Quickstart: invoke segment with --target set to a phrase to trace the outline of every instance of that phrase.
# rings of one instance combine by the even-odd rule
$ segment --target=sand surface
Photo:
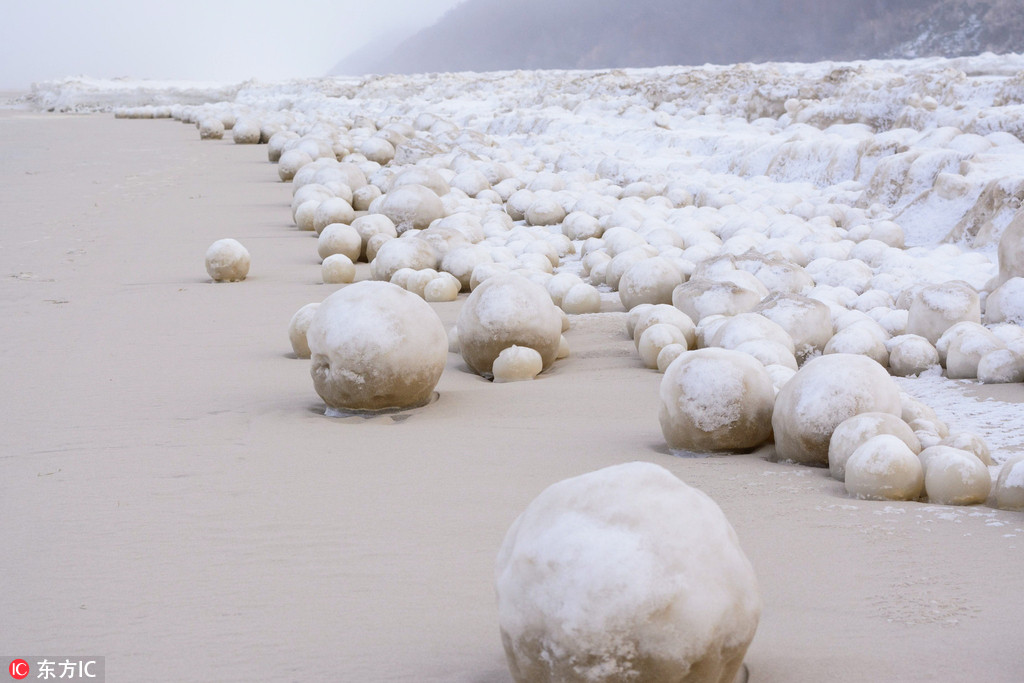
[[[656,462],[715,498],[732,522],[761,582],[766,609],[747,659],[752,682],[1017,681],[1024,679],[1024,514],[996,510],[852,501],[826,471],[767,462],[761,454],[683,460],[666,453],[657,418],[658,373],[643,368],[625,334],[621,309],[575,318],[567,338],[574,354],[534,382],[495,385],[471,374],[451,355],[434,404],[392,417],[326,419],[304,362],[291,357],[285,326],[301,304],[321,300],[336,287],[321,284],[315,239],[289,225],[290,186],[280,183],[263,147],[200,140],[194,128],[169,120],[115,120],[111,115],[65,116],[0,111],[0,312],[3,425],[0,431],[0,517],[3,535],[0,641],[7,654],[103,654],[109,681],[509,681],[498,633],[493,587],[493,560],[509,524],[544,487],[566,477],[634,459]],[[204,273],[203,253],[216,238],[240,239],[252,253],[251,277],[241,284],[212,284]],[[446,324],[454,322],[460,302],[434,305]],[[1017,385],[999,398],[1018,401],[1024,391]]]

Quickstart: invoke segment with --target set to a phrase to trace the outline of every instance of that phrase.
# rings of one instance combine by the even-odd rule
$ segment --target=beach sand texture
[[[992,508],[853,501],[827,471],[768,462],[761,453],[691,460],[669,455],[657,422],[659,373],[644,369],[624,331],[625,312],[606,303],[606,313],[575,317],[566,337],[573,353],[535,381],[495,385],[473,374],[451,353],[434,403],[410,412],[372,417],[326,418],[304,361],[292,358],[285,328],[301,305],[321,300],[337,287],[321,284],[315,239],[289,224],[290,185],[279,182],[264,147],[200,140],[194,128],[169,120],[115,120],[111,115],[53,115],[0,111],[0,306],[3,427],[0,431],[0,519],[3,526],[1,643],[8,653],[103,654],[110,681],[510,681],[498,632],[493,586],[494,557],[511,522],[542,489],[563,478],[631,460],[653,461],[710,495],[724,509],[758,575],[766,608],[746,660],[752,683],[903,681],[1020,681],[1023,677],[1024,515]],[[212,284],[203,269],[203,252],[222,236],[238,238],[253,255],[249,278],[240,284]],[[466,295],[456,302],[432,305],[449,327]],[[1020,385],[997,388],[1001,400],[1020,400]],[[971,391],[982,402],[992,392]]]

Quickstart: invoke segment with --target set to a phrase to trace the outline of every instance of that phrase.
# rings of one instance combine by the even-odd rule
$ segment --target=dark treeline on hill
[[[444,71],[564,68],[581,69],[744,62],[844,60],[880,57],[957,56],[986,52],[1024,52],[1024,0],[467,0],[447,13],[434,25],[392,46],[376,45],[346,58],[331,71],[336,74],[401,73]]]

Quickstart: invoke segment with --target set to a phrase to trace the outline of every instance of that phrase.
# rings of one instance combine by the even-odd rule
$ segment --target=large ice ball
[[[836,427],[851,416],[867,412],[883,412],[899,416],[902,412],[899,388],[882,366],[865,356],[850,354],[831,354],[814,358],[806,363],[782,388],[778,394],[772,419],[778,458],[804,464],[827,466],[830,439]]]
[[[557,356],[562,328],[561,314],[544,287],[516,273],[492,276],[479,284],[465,301],[457,320],[462,357],[473,372],[486,376],[492,374],[492,364],[502,350],[513,345],[529,347],[541,354],[544,370],[553,363]]]
[[[312,361],[311,372],[315,388],[330,409],[337,411],[369,411],[414,407],[428,403],[445,366],[448,347],[447,331],[430,305],[417,296],[387,282],[365,281],[346,286],[325,299],[317,310],[307,332]]]
[[[753,448],[765,442],[771,434],[775,390],[771,377],[759,361],[744,352],[717,348],[706,348],[683,353],[668,366],[660,386],[661,406],[659,416],[662,431],[670,448],[694,451],[739,450]]]
[[[659,465],[634,461],[558,482],[541,493],[512,524],[496,561],[496,589],[501,635],[512,676],[519,683],[571,682],[576,683],[649,682],[732,683],[758,625],[762,605],[754,570],[740,547],[735,532],[717,504],[702,492],[687,485]]]

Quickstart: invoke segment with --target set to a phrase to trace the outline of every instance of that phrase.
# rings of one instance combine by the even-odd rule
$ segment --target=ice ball
[[[305,305],[298,310],[291,319],[288,326],[288,334],[290,343],[297,358],[308,359],[311,355],[307,338],[307,332],[316,311],[319,306],[319,301]]]
[[[215,282],[231,282],[244,280],[248,273],[250,266],[250,255],[247,249],[237,240],[230,238],[216,240],[208,249],[205,256],[205,264],[207,272]]]
[[[846,462],[845,483],[847,492],[854,497],[870,500],[916,500],[921,496],[924,480],[922,465],[916,454],[899,437],[889,434],[880,434],[869,439],[857,447]]]
[[[757,627],[762,604],[754,570],[740,547],[735,532],[716,503],[660,466],[634,461],[558,482],[542,492],[510,526],[496,561],[496,590],[500,631],[512,677],[518,683],[656,681],[683,681],[693,683],[733,683]]]
[[[449,341],[444,326],[430,305],[415,295],[387,282],[363,281],[343,287],[322,302],[313,318],[307,333],[312,360],[310,372],[317,392],[332,411],[366,411],[415,407],[429,402],[446,363]]]

